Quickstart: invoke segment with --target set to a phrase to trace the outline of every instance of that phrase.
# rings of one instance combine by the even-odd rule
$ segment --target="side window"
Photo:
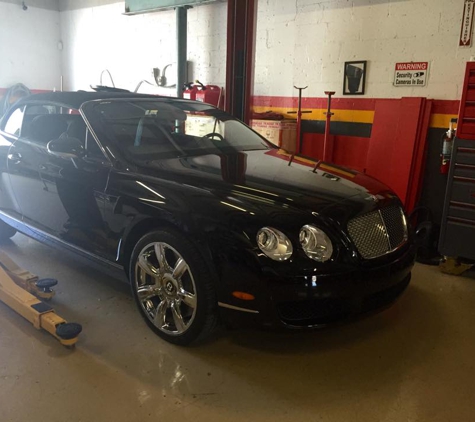
[[[24,115],[25,108],[24,106],[18,108],[11,114],[6,123],[4,128],[4,132],[16,136],[20,136],[21,129]]]
[[[86,126],[81,116],[77,114],[77,110],[70,109],[52,104],[36,104],[27,106],[21,134],[22,137],[39,144],[46,146],[52,140],[61,139],[67,137],[72,137],[81,140],[84,145],[85,141]]]
[[[48,114],[55,114],[60,113],[56,111],[58,107],[53,105],[33,104],[35,105],[28,105],[26,109],[25,115],[28,116],[34,116]]]

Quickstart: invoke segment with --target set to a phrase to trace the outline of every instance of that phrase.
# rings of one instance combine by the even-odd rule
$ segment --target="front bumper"
[[[226,308],[221,308],[223,320],[234,325],[257,325],[269,327],[281,327],[299,329],[318,327],[356,318],[361,315],[378,311],[389,306],[402,294],[410,282],[412,269],[415,259],[415,245],[407,245],[401,250],[386,257],[381,261],[368,262],[366,266],[339,274],[279,278],[261,275],[256,277],[246,274],[246,286],[254,285],[255,301],[244,302],[231,297],[228,302],[233,306],[256,311],[252,313]],[[232,290],[243,284],[242,281],[231,282],[228,287]]]

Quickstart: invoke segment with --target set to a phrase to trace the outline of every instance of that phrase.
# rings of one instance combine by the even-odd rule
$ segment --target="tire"
[[[17,231],[16,229],[10,226],[4,222],[5,221],[0,220],[0,242],[3,242],[9,239],[15,235]]]
[[[171,343],[183,346],[206,339],[211,336],[217,326],[217,302],[212,273],[204,259],[195,246],[174,230],[164,229],[149,233],[142,237],[135,246],[130,259],[129,274],[133,295],[140,313],[150,328],[163,339]]]

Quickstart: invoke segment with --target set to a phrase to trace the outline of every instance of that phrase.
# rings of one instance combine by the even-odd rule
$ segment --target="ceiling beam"
[[[29,7],[39,8],[48,10],[59,11],[59,0],[24,0],[26,6]],[[0,3],[6,3],[15,4],[19,6],[17,7],[22,7],[23,0],[0,0]]]

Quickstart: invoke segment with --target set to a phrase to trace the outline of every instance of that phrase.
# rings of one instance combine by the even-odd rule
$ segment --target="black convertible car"
[[[400,201],[385,185],[363,174],[344,168],[291,155],[269,143],[242,123],[218,109],[199,102],[127,93],[59,92],[33,95],[18,102],[3,118],[0,127],[0,237],[7,240],[17,230],[48,244],[57,245],[126,271],[139,309],[148,324],[159,336],[173,343],[186,344],[210,334],[220,320],[300,329],[321,326],[387,307],[404,291],[410,280],[415,250]]]

